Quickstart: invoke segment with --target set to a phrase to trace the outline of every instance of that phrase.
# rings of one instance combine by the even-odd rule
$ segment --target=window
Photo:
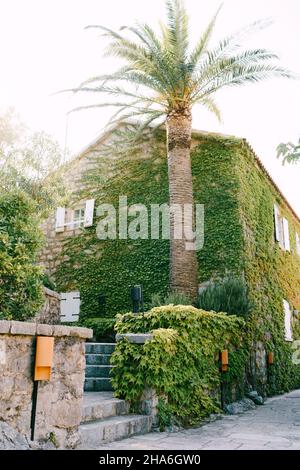
[[[285,340],[288,341],[293,341],[292,332],[292,314],[291,309],[289,303],[285,300],[283,300],[284,314],[285,337]]]
[[[95,199],[89,199],[84,203],[73,210],[69,209],[66,210],[64,207],[59,207],[56,209],[55,226],[55,232],[64,232],[65,228],[70,229],[78,228],[82,226],[86,227],[90,227],[93,225],[94,209]]]
[[[55,226],[55,230],[57,233],[62,232],[64,231],[65,219],[65,208],[63,207],[59,207],[56,209]]]
[[[286,251],[290,251],[290,242],[289,227],[288,220],[280,215],[280,213],[279,209],[277,205],[274,205],[274,211],[275,233],[275,237],[276,241],[278,241],[281,248]]]
[[[79,209],[74,209],[73,214],[73,228],[75,228],[83,226],[84,222],[85,210],[84,208],[77,208]]]

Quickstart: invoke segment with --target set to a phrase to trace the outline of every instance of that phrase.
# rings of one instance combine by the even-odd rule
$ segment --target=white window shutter
[[[95,200],[94,199],[90,199],[86,201],[85,206],[84,223],[84,227],[89,227],[93,225],[93,221],[94,211]]]
[[[281,242],[281,235],[280,220],[280,216],[279,209],[277,205],[274,205],[274,214],[275,232],[275,237],[276,241]]]
[[[296,231],[296,251],[299,256],[300,256],[300,238],[298,233]]]
[[[62,232],[64,231],[65,219],[65,208],[63,207],[58,207],[56,210],[55,229],[56,232]]]
[[[283,219],[283,228],[284,242],[284,246],[285,250],[290,251],[290,244],[289,227],[288,220],[284,218]]]
[[[292,327],[291,323],[292,319],[292,315],[289,303],[285,300],[283,300],[284,311],[285,317],[285,340],[287,341],[291,341],[293,340],[292,333]]]
[[[79,317],[80,309],[80,294],[79,290],[74,292],[62,293],[60,295],[60,317],[62,322],[74,322],[78,321]]]

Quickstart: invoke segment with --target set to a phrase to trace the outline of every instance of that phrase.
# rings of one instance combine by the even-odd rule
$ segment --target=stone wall
[[[0,321],[0,420],[5,422],[30,439],[30,426],[32,406],[33,377],[36,335],[45,336],[54,336],[54,356],[51,380],[39,382],[35,434],[37,440],[50,440],[60,447],[73,448],[79,443],[78,429],[81,419],[81,415],[85,369],[85,340],[92,337],[92,330],[85,328],[41,324],[12,321]]]
[[[43,306],[34,319],[37,323],[54,325],[60,323],[60,294],[54,291],[44,287],[44,291],[45,301]]]

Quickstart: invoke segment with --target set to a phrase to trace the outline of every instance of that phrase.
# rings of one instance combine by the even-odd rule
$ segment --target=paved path
[[[205,449],[209,450],[216,449],[235,450],[278,449],[300,450],[300,389],[285,395],[268,399],[265,405],[256,408],[241,415],[227,416],[198,428],[190,429],[175,433],[165,433],[154,432],[146,435],[138,436],[101,446],[97,449],[109,449],[132,450],[138,449],[147,450],[156,450],[160,449],[169,450],[194,450]]]

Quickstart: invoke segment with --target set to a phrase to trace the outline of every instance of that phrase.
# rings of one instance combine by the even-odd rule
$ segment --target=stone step
[[[82,423],[99,420],[105,419],[109,417],[124,415],[129,412],[129,404],[124,400],[118,399],[114,397],[112,392],[86,392],[83,398]]]
[[[115,343],[93,343],[87,342],[85,346],[86,351],[85,349],[86,354],[112,354],[115,348]]]
[[[87,354],[85,355],[86,359],[86,364],[89,365],[109,365],[111,356],[110,354]]]
[[[102,421],[98,421],[87,423],[80,425],[81,447],[83,449],[91,449],[101,444],[118,440],[135,435],[148,433],[151,429],[151,417],[143,415],[127,415],[125,416],[119,416],[108,418]]]
[[[112,391],[113,389],[112,384],[111,386],[111,381],[109,378],[89,377],[85,379],[84,388],[85,392],[94,391]]]
[[[86,367],[85,374],[86,378],[100,378],[100,377],[104,378],[108,378],[110,377],[110,373],[113,368],[113,366],[109,365],[87,365]]]

